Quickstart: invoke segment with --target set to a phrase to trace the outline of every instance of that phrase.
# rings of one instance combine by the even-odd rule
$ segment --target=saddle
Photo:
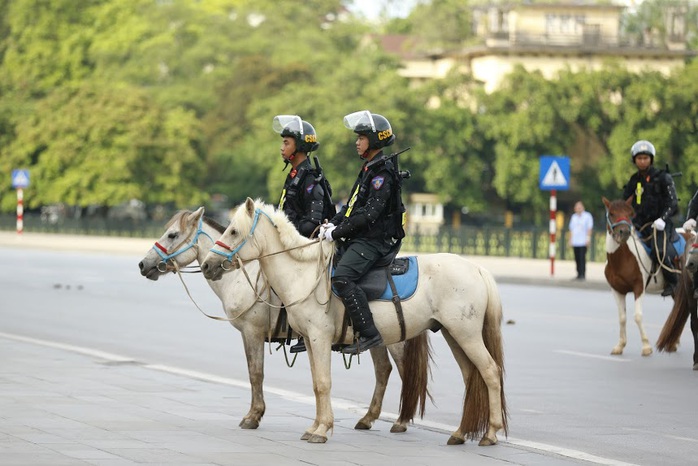
[[[388,264],[382,263],[378,263],[365,275],[360,280],[357,284],[364,292],[369,301],[374,301],[378,300],[387,301],[394,301],[395,297],[402,300],[410,298],[416,290],[419,275],[418,271],[417,258],[413,256],[392,259]],[[336,296],[337,294],[333,287],[333,292]]]

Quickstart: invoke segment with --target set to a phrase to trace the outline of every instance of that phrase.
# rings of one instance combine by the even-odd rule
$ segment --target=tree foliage
[[[572,158],[571,190],[560,194],[561,207],[580,198],[593,207],[601,196],[617,196],[632,171],[628,149],[637,138],[651,139],[658,150],[657,163],[684,174],[676,183],[681,199],[687,201],[698,184],[698,90],[696,62],[667,76],[656,73],[630,73],[617,64],[586,72],[563,71],[552,81],[519,68],[510,75],[501,89],[486,96],[467,74],[453,73],[444,79],[416,86],[400,75],[400,60],[383,52],[372,32],[406,32],[420,37],[421,46],[429,50],[460,47],[472,37],[471,3],[453,0],[420,1],[411,16],[370,25],[343,13],[343,0],[280,2],[273,0],[104,0],[21,2],[0,0],[0,174],[0,210],[9,211],[16,205],[8,174],[15,168],[29,168],[32,180],[24,201],[30,208],[50,203],[112,206],[133,198],[185,208],[205,203],[214,194],[224,194],[233,204],[253,195],[276,203],[285,173],[279,154],[279,136],[270,127],[276,114],[299,114],[315,126],[320,142],[318,155],[339,200],[347,197],[361,163],[355,152],[355,135],[342,124],[342,116],[364,108],[388,117],[398,138],[390,150],[411,149],[399,158],[412,177],[404,186],[405,192],[434,192],[453,209],[499,215],[506,209],[515,210],[527,222],[546,223],[548,197],[538,189],[539,156],[562,154]],[[647,0],[625,18],[626,32],[637,35],[649,28],[666,31],[666,12],[675,7],[687,7],[687,38],[695,42],[697,8],[689,3]]]

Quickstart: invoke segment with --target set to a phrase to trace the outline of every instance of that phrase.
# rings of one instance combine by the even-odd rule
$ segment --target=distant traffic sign
[[[30,183],[30,179],[29,170],[19,169],[12,170],[12,188],[24,188],[28,187]]]
[[[570,186],[570,159],[566,156],[540,156],[539,186],[541,190],[568,190]]]

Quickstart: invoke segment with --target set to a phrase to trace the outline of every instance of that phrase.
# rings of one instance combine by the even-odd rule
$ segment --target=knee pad
[[[348,280],[348,279],[341,277],[338,278],[333,276],[332,281],[332,285],[335,289],[338,295],[343,298],[349,295],[356,286],[354,282]]]

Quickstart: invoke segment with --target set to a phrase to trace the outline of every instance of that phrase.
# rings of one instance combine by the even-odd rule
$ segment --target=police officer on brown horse
[[[332,285],[341,299],[351,318],[354,330],[360,334],[355,343],[342,349],[343,353],[357,353],[381,344],[383,340],[374,323],[365,293],[357,284],[358,280],[370,270],[376,262],[398,252],[404,232],[402,225],[402,213],[398,207],[400,203],[399,174],[392,159],[383,155],[383,149],[393,143],[395,139],[390,123],[384,116],[364,110],[344,116],[344,125],[357,134],[356,150],[363,162],[349,199],[329,224],[322,226],[321,233],[327,241],[338,240],[338,260],[332,281]]]
[[[639,140],[632,145],[631,152],[632,159],[638,170],[632,175],[623,192],[623,200],[632,197],[632,205],[635,211],[633,223],[640,236],[648,240],[651,251],[650,255],[656,264],[660,258],[665,282],[665,286],[662,296],[672,296],[678,280],[677,274],[673,272],[677,255],[672,243],[672,238],[674,231],[672,217],[677,211],[678,202],[675,187],[672,176],[664,170],[657,169],[653,164],[656,153],[654,145],[646,140]],[[654,230],[655,239],[651,238]]]

